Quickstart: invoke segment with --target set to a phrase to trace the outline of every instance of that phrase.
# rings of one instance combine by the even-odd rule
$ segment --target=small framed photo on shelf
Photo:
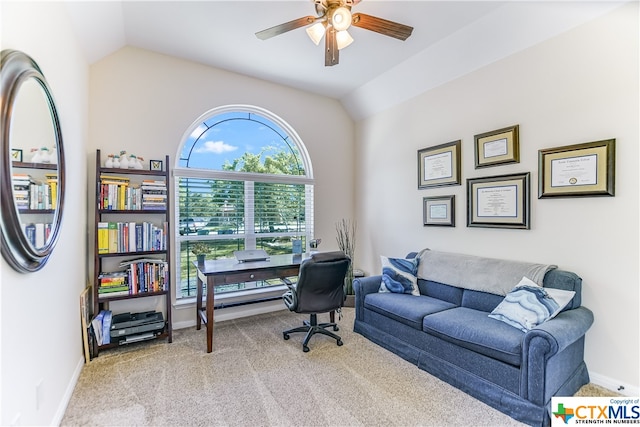
[[[446,196],[423,197],[423,226],[446,226],[455,227],[455,195],[448,195]]]
[[[150,160],[150,170],[153,171],[163,171],[163,161],[161,160]]]
[[[22,162],[23,160],[23,153],[22,149],[11,149],[11,160],[17,162]]]
[[[561,197],[615,196],[615,139],[604,140],[541,150],[539,150],[539,183],[538,198]]]
[[[461,146],[461,140],[451,142],[418,150],[418,189],[422,189],[441,186],[461,184],[461,158],[460,154]]]
[[[523,229],[530,229],[530,172],[525,173],[477,178],[467,180],[467,227],[475,227]]]
[[[519,162],[519,125],[512,126],[480,134],[474,136],[475,158],[475,168],[489,167],[504,164]]]

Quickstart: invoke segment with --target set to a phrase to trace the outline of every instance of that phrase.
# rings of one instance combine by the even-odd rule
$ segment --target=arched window
[[[313,235],[313,180],[311,163],[305,147],[298,135],[287,123],[272,113],[254,106],[234,105],[212,109],[199,117],[189,128],[183,137],[174,167],[176,242],[177,298],[191,297],[196,295],[196,272],[192,262],[197,258],[191,251],[196,243],[203,243],[210,249],[207,259],[232,258],[235,250],[252,249],[264,249],[269,255],[292,253],[292,241],[300,239],[305,249]],[[234,284],[216,288],[216,294],[232,295],[234,301],[255,299],[258,293],[261,299],[270,286],[281,285],[279,281]]]

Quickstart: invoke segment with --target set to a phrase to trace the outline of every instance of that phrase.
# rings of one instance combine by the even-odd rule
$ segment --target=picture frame
[[[80,313],[82,333],[84,355],[85,359],[85,363],[89,363],[91,359],[89,329],[91,321],[91,312],[90,308],[91,304],[91,287],[89,284],[83,291],[80,295]]]
[[[475,169],[513,163],[519,163],[519,125],[515,125],[496,130],[479,134],[474,136],[475,160]]]
[[[150,170],[153,171],[163,171],[163,161],[161,160],[150,160]]]
[[[11,160],[15,162],[23,162],[23,150],[21,149],[11,149]]]
[[[487,177],[467,179],[467,227],[505,228],[512,229],[530,229],[530,172]]]
[[[418,169],[418,189],[423,189],[442,186],[453,185],[461,185],[461,139],[447,143],[422,149],[417,151]]]
[[[538,198],[569,197],[615,196],[615,139],[608,139],[599,141],[570,145],[559,147],[539,150],[538,161]]]
[[[423,226],[444,226],[455,227],[455,195],[447,195],[443,196],[423,197]]]

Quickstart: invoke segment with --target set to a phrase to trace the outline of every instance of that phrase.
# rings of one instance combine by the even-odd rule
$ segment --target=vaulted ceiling
[[[355,42],[340,52],[340,63],[332,67],[324,66],[324,44],[314,45],[302,27],[266,40],[257,39],[255,32],[301,17],[316,14],[312,0],[263,1],[133,1],[120,1],[73,1],[67,3],[72,22],[88,61],[94,63],[124,46],[129,45],[320,94],[340,100],[353,118],[358,120],[383,110],[425,91],[531,46],[599,16],[620,5],[625,1],[431,1],[395,1],[363,0],[351,10],[414,26],[413,33],[405,42],[359,28],[349,30]]]

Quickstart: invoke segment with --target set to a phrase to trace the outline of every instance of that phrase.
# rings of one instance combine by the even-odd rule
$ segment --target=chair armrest
[[[353,287],[355,295],[355,311],[356,319],[361,320],[363,319],[364,311],[364,299],[367,294],[379,292],[378,291],[381,281],[381,275],[373,276],[357,278],[353,281]]]
[[[297,307],[298,303],[296,288],[295,284],[292,283],[289,279],[285,278],[279,279],[288,287],[289,291],[286,291],[282,296],[284,302],[287,307],[290,311],[294,311]]]

